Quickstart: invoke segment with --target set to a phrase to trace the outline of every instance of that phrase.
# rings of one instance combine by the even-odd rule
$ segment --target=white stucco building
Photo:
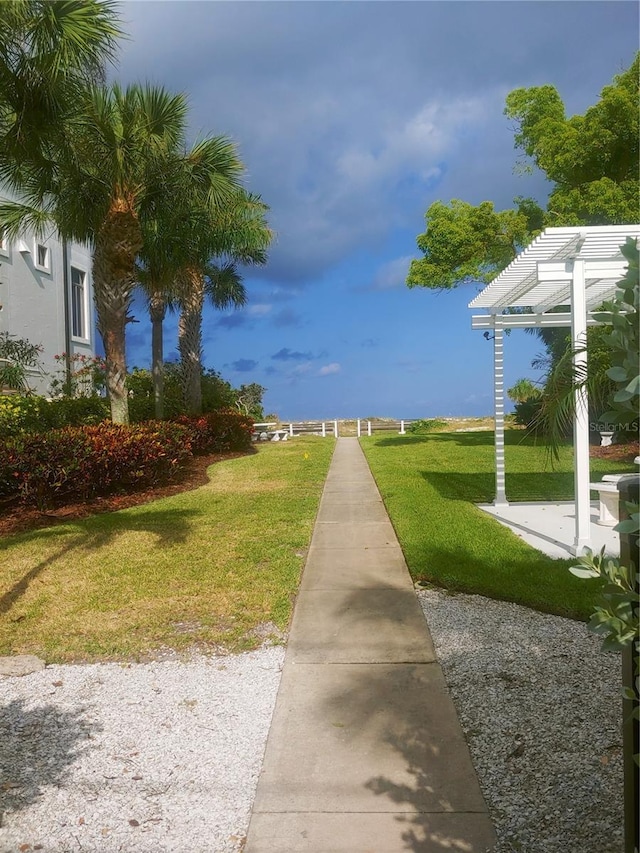
[[[95,334],[90,252],[88,248],[74,243],[64,245],[53,232],[40,238],[26,232],[19,240],[10,240],[0,231],[0,331],[42,346],[41,364],[42,371],[30,370],[28,376],[29,386],[38,393],[48,394],[51,379],[64,365],[55,361],[55,356],[66,352],[95,356]]]

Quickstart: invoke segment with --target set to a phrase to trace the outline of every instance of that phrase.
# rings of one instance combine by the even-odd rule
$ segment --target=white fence
[[[394,420],[396,421],[365,420],[357,419],[357,436],[359,437],[364,434],[362,429],[366,429],[366,433],[369,437],[375,432],[385,432],[389,431],[402,435],[406,434],[406,427],[414,421],[410,420]]]
[[[383,432],[391,432],[396,434],[405,435],[408,427],[415,419],[384,420],[380,419],[358,419],[345,420],[292,422],[277,423],[273,422],[254,423],[253,440],[270,440],[274,441],[287,440],[292,437],[302,435],[333,436],[337,438],[339,434],[339,424],[342,423],[343,431],[348,435],[354,435],[354,426],[357,437]]]
[[[276,423],[254,423],[254,440],[284,440],[299,435],[316,435],[324,437],[331,435],[337,438],[339,434],[337,420],[329,421],[289,422],[280,425]]]

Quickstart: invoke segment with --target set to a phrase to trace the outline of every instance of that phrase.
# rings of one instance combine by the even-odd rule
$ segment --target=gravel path
[[[0,836],[1,853],[38,850],[50,853],[133,851],[137,853],[238,852],[244,840],[285,655],[283,647],[272,647],[237,656],[196,658],[188,662],[54,666],[22,678],[0,678],[0,797],[4,814]]]
[[[588,632],[584,624],[476,596],[454,595],[430,589],[417,592],[434,638],[435,647],[470,746],[472,757],[499,839],[495,853],[620,853],[623,847],[620,656],[600,652],[600,641]]]
[[[234,853],[242,848],[278,686],[285,649],[272,647],[241,655],[144,664],[55,666],[22,678],[0,678],[0,801],[4,813],[0,833],[1,853],[42,850],[48,853],[188,853]],[[423,590],[419,594],[500,840],[494,853],[620,853],[622,848],[620,700],[619,658],[599,652],[599,643],[582,624],[478,597]]]

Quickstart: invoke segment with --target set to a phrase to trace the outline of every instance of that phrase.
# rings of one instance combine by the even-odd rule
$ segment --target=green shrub
[[[0,436],[5,438],[18,436],[22,434],[43,432],[68,426],[95,425],[109,417],[108,403],[104,398],[94,397],[66,398],[51,401],[34,395],[11,395],[9,396],[0,396]]]
[[[530,398],[516,403],[514,410],[514,420],[515,424],[526,427],[530,431],[536,431],[538,419],[543,405],[543,399],[539,398]]]
[[[127,387],[130,393],[129,402],[130,422],[141,422],[155,418],[155,404],[151,372],[144,369],[134,368],[127,378]],[[234,391],[229,383],[222,379],[216,371],[210,369],[203,372],[201,378],[203,412],[209,412],[233,406],[235,401]],[[164,417],[171,420],[185,413],[179,364],[168,363],[164,364]]]
[[[220,410],[200,416],[179,416],[175,421],[189,430],[189,434],[194,454],[198,454],[244,450],[250,448],[254,419],[233,410]]]
[[[6,494],[19,493],[24,501],[44,509],[56,501],[71,496],[85,498],[133,487],[154,485],[170,479],[191,452],[189,431],[176,423],[150,422],[144,425],[128,426],[103,423],[95,426],[69,427],[44,433],[29,433],[7,440],[0,448],[0,489]]]
[[[413,434],[423,434],[441,430],[447,427],[448,425],[446,421],[439,419],[419,419],[409,424],[406,431]]]

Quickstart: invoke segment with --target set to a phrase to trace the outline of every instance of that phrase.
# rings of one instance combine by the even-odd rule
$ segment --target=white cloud
[[[317,375],[320,376],[324,376],[339,373],[341,370],[341,364],[333,362],[320,368]]]
[[[250,305],[247,309],[247,313],[253,316],[264,316],[270,313],[273,306],[270,304],[256,304]]]

